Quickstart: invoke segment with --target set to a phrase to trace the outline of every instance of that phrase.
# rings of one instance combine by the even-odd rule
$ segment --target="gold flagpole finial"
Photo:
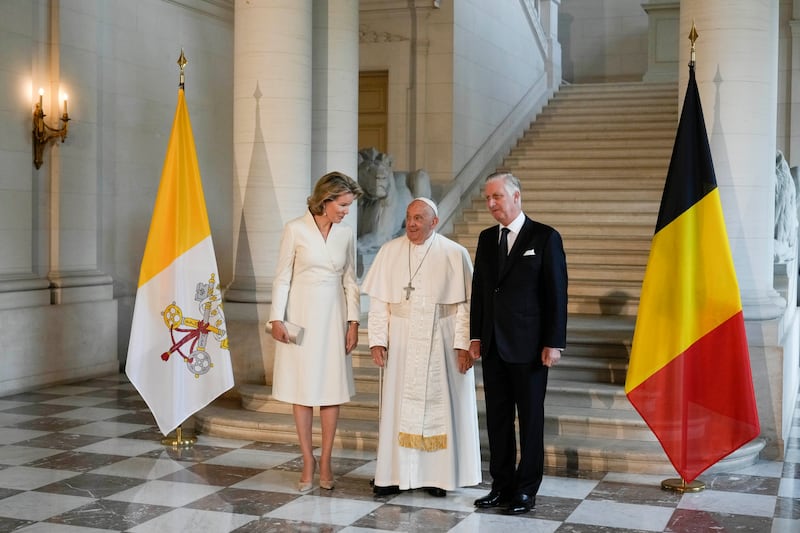
[[[695,41],[697,40],[698,36],[695,25],[694,20],[688,37],[691,43],[690,64],[691,67],[694,67],[695,63]]]
[[[184,88],[184,80],[185,82],[184,70],[185,66],[188,62],[184,54],[183,49],[181,49],[180,57],[178,58],[177,63],[180,68],[180,79],[179,84],[180,88]]]

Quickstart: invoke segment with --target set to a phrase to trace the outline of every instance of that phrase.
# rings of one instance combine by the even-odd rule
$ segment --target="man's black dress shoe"
[[[425,489],[428,494],[435,497],[445,497],[446,495],[446,490],[436,487],[426,487]]]
[[[474,502],[475,507],[482,508],[491,508],[505,505],[509,502],[509,498],[504,496],[501,492],[492,490],[487,495],[477,499]]]
[[[523,493],[518,493],[509,503],[505,513],[510,514],[522,514],[530,512],[535,506],[535,499]]]
[[[383,486],[373,485],[373,491],[374,495],[379,496],[386,496],[400,493],[399,486],[395,485],[389,486]]]

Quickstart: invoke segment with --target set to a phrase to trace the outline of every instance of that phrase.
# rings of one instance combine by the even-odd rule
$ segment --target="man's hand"
[[[458,368],[460,373],[465,374],[468,370],[472,368],[473,364],[473,359],[469,351],[461,349],[456,349],[457,354],[457,358]]]
[[[469,348],[469,354],[473,360],[477,360],[481,355],[481,344],[480,340],[471,340]]]
[[[546,367],[551,367],[558,363],[561,357],[561,352],[558,348],[544,347],[542,351],[542,362]]]
[[[373,360],[378,367],[384,367],[386,362],[387,356],[387,351],[386,347],[380,346],[371,346],[370,350]]]

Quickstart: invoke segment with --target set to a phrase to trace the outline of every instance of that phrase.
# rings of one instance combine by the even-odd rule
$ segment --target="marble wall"
[[[222,282],[231,276],[231,144],[232,2],[144,0],[140,2],[60,2],[49,0],[8,0],[0,3],[0,110],[5,119],[0,127],[0,248],[0,325],[13,331],[13,341],[5,353],[0,393],[117,370],[124,359],[140,264],[177,99],[179,69],[176,63],[182,47],[188,59],[186,89]],[[40,87],[44,90],[43,105],[50,126],[63,110],[62,93],[69,93],[70,130],[65,142],[46,147],[43,166],[38,170],[32,165],[31,114]]]
[[[394,157],[394,168],[404,170],[425,169],[431,176],[435,196],[448,185],[537,80],[545,74],[542,43],[537,40],[522,2],[498,2],[489,4],[476,0],[465,0],[457,2],[441,2],[439,8],[420,7],[408,9],[396,2],[362,2],[360,24],[360,67],[362,71],[387,70],[389,74],[389,113],[388,152]]]
[[[590,83],[626,81],[641,81],[648,67],[648,16],[641,6],[643,0],[562,0],[559,12],[559,34],[562,47],[562,62],[563,78],[570,83]]]

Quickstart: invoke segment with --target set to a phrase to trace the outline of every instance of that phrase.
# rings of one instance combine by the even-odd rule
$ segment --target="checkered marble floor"
[[[488,491],[488,484],[449,492],[446,498],[434,498],[419,490],[381,498],[373,497],[369,483],[374,471],[374,454],[340,450],[335,451],[336,488],[301,494],[295,491],[302,463],[296,446],[198,436],[197,444],[185,450],[161,445],[161,437],[146,406],[122,374],[0,398],[0,532],[50,533],[131,532],[197,533],[305,531],[346,532],[403,531],[448,532],[622,532],[645,531],[684,533],[717,532],[800,532],[800,408],[796,412],[785,462],[763,462],[737,472],[702,475],[706,490],[682,495],[659,489],[663,476],[594,472],[548,471],[537,499],[537,510],[522,516],[509,517],[495,510],[476,511],[471,502]]]

